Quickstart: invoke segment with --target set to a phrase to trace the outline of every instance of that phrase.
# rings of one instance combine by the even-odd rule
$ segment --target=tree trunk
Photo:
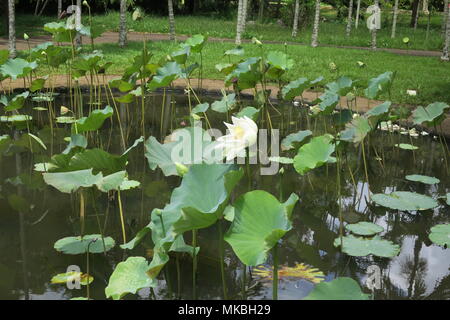
[[[413,28],[414,26],[415,21],[417,12],[419,9],[419,4],[420,0],[414,0],[414,2],[412,4],[412,10],[410,23],[410,27]]]
[[[57,15],[58,19],[61,15],[62,11],[62,0],[58,0],[58,7],[57,11],[58,9]]]
[[[170,40],[175,40],[175,24],[173,8],[173,2],[172,0],[168,0],[168,4],[169,20],[170,36]]]
[[[444,9],[443,14],[442,29],[442,36],[444,37],[446,33],[447,25],[447,19],[449,8],[449,0],[444,0]]]
[[[9,23],[8,26],[9,40],[8,44],[9,52],[9,57],[14,59],[17,55],[16,44],[15,23],[15,0],[8,0],[8,19]]]
[[[396,25],[397,21],[398,11],[399,0],[395,0],[393,11],[393,20],[392,25],[391,38],[395,38],[396,34]]]
[[[417,28],[418,21],[419,17],[420,7],[420,0],[419,1],[416,12],[414,19],[414,30],[418,29]]]
[[[243,9],[242,18],[242,22],[241,20],[242,26],[242,33],[246,32],[245,31],[247,18],[248,10],[248,1],[250,0],[243,0],[243,6],[242,11]]]
[[[258,16],[258,20],[261,24],[262,23],[264,14],[264,8],[266,0],[260,0],[259,7]]]
[[[82,0],[77,0],[76,4],[77,8],[75,12],[76,17],[75,19],[76,27],[77,29],[81,27],[81,18],[82,4]],[[82,44],[81,34],[78,31],[75,39],[76,47],[80,47]]]
[[[315,5],[315,15],[313,28],[311,46],[313,47],[317,47],[318,45],[318,35],[319,31],[320,15],[320,6],[321,2],[320,0],[316,0]]]
[[[360,12],[360,8],[361,0],[357,0],[357,8],[356,13],[355,26],[356,30],[358,28],[359,18]]]
[[[377,30],[375,27],[371,32],[372,36],[371,45],[371,49],[374,50],[377,48]],[[379,0],[375,0],[374,5],[378,7],[379,9]],[[380,19],[381,21],[381,18]]]
[[[239,0],[238,6],[237,23],[236,36],[235,43],[236,45],[240,45],[241,43],[241,38],[242,30],[243,24],[242,26],[243,14],[244,0]]]
[[[295,3],[294,19],[293,24],[292,37],[296,37],[297,35],[298,29],[298,25],[299,15],[300,9],[299,0],[296,0]]]
[[[42,16],[42,14],[44,11],[47,5],[49,0],[45,0],[45,1],[38,15],[38,16]]]
[[[119,32],[119,46],[123,48],[127,45],[127,22],[126,18],[127,8],[127,0],[120,0],[120,11]]]
[[[446,25],[446,34],[444,44],[443,53],[441,59],[441,60],[446,61],[450,61],[449,56],[450,36],[450,10],[449,5],[447,2],[447,6]]]
[[[353,1],[354,0],[350,0],[349,4],[348,13],[348,18],[346,30],[346,36],[349,37],[351,32],[352,20]]]

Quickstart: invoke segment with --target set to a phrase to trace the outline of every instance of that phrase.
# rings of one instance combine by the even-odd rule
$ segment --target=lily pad
[[[383,231],[385,231],[383,227],[373,223],[369,222],[362,221],[355,224],[347,224],[345,227],[346,229],[354,234],[364,236],[369,236],[374,235]]]
[[[434,243],[441,246],[448,247],[450,246],[450,224],[440,224],[431,228],[431,232],[429,236],[430,240]]]
[[[426,184],[436,184],[440,183],[440,180],[434,177],[427,176],[423,175],[407,175],[405,178],[410,181],[419,182]]]
[[[296,171],[302,175],[313,169],[321,166],[326,163],[332,163],[336,162],[336,157],[331,156],[335,149],[335,145],[332,141],[332,136],[328,134],[316,137],[315,137],[308,143],[304,145],[299,149],[297,154],[294,158],[294,167]]]
[[[69,282],[80,281],[78,282],[82,285],[86,285],[91,283],[95,280],[92,276],[80,272],[76,272],[72,271],[72,272],[63,273],[55,275],[51,280],[52,285],[53,284],[65,284]]]
[[[66,254],[74,255],[81,254],[85,254],[89,249],[89,253],[102,253],[111,249],[115,246],[115,242],[113,238],[109,237],[104,237],[102,241],[102,235],[96,234],[86,235],[82,237],[78,236],[66,237],[59,240],[55,242],[54,247],[57,251]]]
[[[396,191],[390,194],[375,194],[372,196],[372,200],[379,205],[392,209],[407,211],[425,210],[432,209],[438,206],[437,201],[432,198],[428,196],[416,193],[405,191]]]
[[[404,150],[415,150],[420,149],[416,146],[414,146],[410,144],[401,143],[399,144],[395,144],[395,147],[397,147]]]
[[[129,257],[126,261],[120,262],[116,267],[109,280],[108,285],[105,289],[106,298],[113,298],[114,300],[118,300],[129,293],[135,294],[142,288],[156,287],[156,281],[150,278],[147,274],[149,267],[147,260],[143,257]]]
[[[345,277],[339,277],[329,282],[322,282],[316,285],[315,287],[304,300],[368,300],[370,296],[369,294],[364,294],[361,290],[360,286],[356,281],[351,278]]]
[[[247,266],[255,266],[266,262],[268,251],[292,228],[291,221],[291,213],[298,199],[297,194],[292,194],[285,203],[281,203],[271,194],[261,190],[254,190],[243,195],[236,201],[234,206],[235,210],[233,223],[223,239],[229,243],[240,260]]]
[[[395,244],[390,241],[382,239],[378,236],[371,238],[356,237],[352,235],[349,235],[342,238],[342,251],[347,254],[351,256],[366,256],[370,254],[381,257],[393,257],[397,255],[400,251],[400,246]],[[341,238],[339,237],[334,240],[334,246],[337,247],[341,246]]]

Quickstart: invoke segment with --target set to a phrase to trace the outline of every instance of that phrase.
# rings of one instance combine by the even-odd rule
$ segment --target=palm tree
[[[312,39],[311,46],[313,47],[317,47],[318,45],[318,37],[320,18],[320,8],[321,2],[320,0],[316,0],[315,5],[315,15],[313,29],[312,35]]]
[[[8,0],[8,17],[9,25],[8,23],[9,37],[9,44],[8,42],[9,50],[9,57],[14,59],[17,55],[16,45],[15,24],[15,0]]]
[[[391,38],[395,38],[396,32],[396,25],[397,21],[398,11],[399,0],[395,0],[393,11],[393,20],[392,25]]]
[[[247,7],[247,1],[249,0],[239,0],[238,9],[238,14],[237,27],[236,38],[235,42],[237,46],[241,44],[241,38],[242,34],[245,30],[246,19]]]
[[[294,19],[293,26],[292,37],[296,37],[297,35],[298,27],[299,13],[300,9],[299,0],[296,0],[295,4],[295,8]]]
[[[353,0],[350,0],[348,10],[348,19],[346,29],[346,35],[347,37],[350,36],[352,21],[352,16],[353,4]]]
[[[172,0],[168,0],[168,4],[169,20],[170,36],[170,40],[175,40],[175,24],[173,8],[173,2]]]
[[[127,45],[127,23],[126,19],[127,5],[127,0],[120,0],[120,12],[119,33],[119,46],[123,48]]]
[[[447,20],[449,9],[449,0],[444,0],[444,8],[442,26],[442,36],[444,37],[446,33],[447,25]]]
[[[446,22],[446,34],[444,44],[443,53],[441,57],[441,60],[445,61],[449,61],[450,60],[449,56],[450,36],[450,8],[448,8],[448,4],[447,3],[446,18],[445,16]]]
[[[360,12],[360,8],[361,0],[358,0],[357,3],[356,17],[355,22],[355,26],[356,30],[358,28],[359,18]]]

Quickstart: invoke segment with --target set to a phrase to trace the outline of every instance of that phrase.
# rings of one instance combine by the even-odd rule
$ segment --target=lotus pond
[[[100,80],[109,65],[101,53],[93,48],[75,49],[74,31],[61,22],[45,25],[57,41],[71,41],[71,48],[48,43],[32,49],[22,58],[0,60],[2,84],[22,78],[25,89],[19,93],[2,87],[0,129],[0,209],[1,214],[0,299],[421,299],[449,299],[450,287],[450,235],[449,148],[439,129],[449,105],[441,101],[410,109],[386,101],[362,114],[354,96],[362,92],[368,100],[389,94],[396,75],[388,71],[365,83],[338,74],[334,80],[299,78],[291,81],[283,77],[294,61],[282,52],[266,52],[257,38],[253,41],[261,50],[261,56],[241,60],[242,47],[224,52],[225,62],[217,65],[231,90],[220,95],[201,95],[191,87],[194,81],[202,87],[202,49],[207,39],[199,34],[180,44],[180,49],[155,62],[143,43],[143,49],[120,78],[107,82]],[[50,78],[62,64],[68,71],[66,93],[57,94]],[[323,90],[311,104],[302,99],[302,93],[307,89]],[[267,84],[279,86],[278,103],[271,99]],[[185,92],[172,89],[174,79],[185,79]],[[81,89],[78,78],[86,77],[90,86]],[[254,96],[241,95],[243,89],[253,89]]]

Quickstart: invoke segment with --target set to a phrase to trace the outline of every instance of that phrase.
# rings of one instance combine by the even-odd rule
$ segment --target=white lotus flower
[[[406,90],[406,93],[410,96],[416,96],[417,95],[417,91],[415,90]]]
[[[238,156],[245,156],[245,148],[251,146],[255,144],[257,140],[258,127],[254,121],[246,116],[242,118],[237,118],[232,116],[232,124],[224,123],[227,127],[230,133],[217,139],[218,143],[215,148],[218,149],[222,149],[227,161],[231,160]]]

